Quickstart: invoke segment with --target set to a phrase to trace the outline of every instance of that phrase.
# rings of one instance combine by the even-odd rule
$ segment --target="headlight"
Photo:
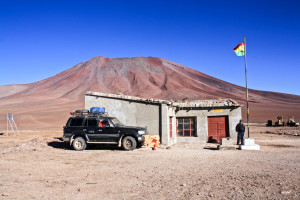
[[[139,130],[138,133],[139,134],[141,135],[147,133],[143,130]]]

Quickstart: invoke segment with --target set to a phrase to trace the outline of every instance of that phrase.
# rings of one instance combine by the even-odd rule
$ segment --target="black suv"
[[[114,117],[91,115],[77,115],[69,118],[64,129],[63,140],[70,143],[73,148],[80,151],[85,149],[88,144],[115,144],[121,147],[125,150],[132,150],[143,145],[145,140],[144,135],[148,133],[146,128],[136,127],[131,127],[123,125],[118,119]]]

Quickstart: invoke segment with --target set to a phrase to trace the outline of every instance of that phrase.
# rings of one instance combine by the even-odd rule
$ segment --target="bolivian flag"
[[[237,56],[244,56],[245,54],[245,45],[243,41],[242,43],[241,43],[234,48],[234,52],[235,52]]]

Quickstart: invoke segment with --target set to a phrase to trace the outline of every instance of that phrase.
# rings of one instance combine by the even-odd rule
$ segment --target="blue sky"
[[[244,59],[235,55],[232,49],[246,37],[247,41],[248,81],[249,88],[261,90],[281,92],[300,95],[300,1],[296,0],[269,1],[265,0],[254,0],[242,1],[228,0],[194,1],[188,0],[176,1],[159,0],[97,1],[56,0],[46,1],[30,1],[0,0],[0,85],[31,83],[57,74],[81,62],[86,61],[96,56],[117,57],[153,56],[170,60],[198,70],[212,76],[238,85],[245,86],[244,71]]]

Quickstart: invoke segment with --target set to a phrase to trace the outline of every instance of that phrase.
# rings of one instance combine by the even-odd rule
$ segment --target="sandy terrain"
[[[184,143],[173,145],[169,149],[163,148],[153,151],[149,148],[143,148],[128,152],[107,146],[94,146],[82,152],[76,152],[66,147],[57,137],[62,136],[60,131],[43,132],[31,131],[23,131],[21,136],[0,136],[0,155],[1,159],[0,168],[0,199],[300,199],[300,136],[279,135],[280,131],[300,131],[300,128],[277,128],[251,127],[252,136],[261,147],[261,151],[215,150],[215,145],[202,144],[196,143],[190,144]],[[269,134],[274,131],[279,134]]]

